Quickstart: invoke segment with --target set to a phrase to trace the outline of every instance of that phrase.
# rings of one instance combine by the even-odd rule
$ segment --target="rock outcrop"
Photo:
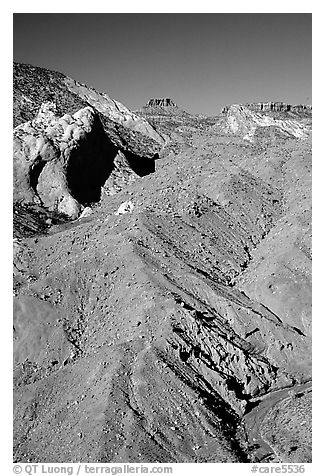
[[[177,107],[177,106],[172,99],[168,98],[151,98],[147,103],[145,107]]]
[[[126,128],[139,133],[152,139],[163,146],[164,140],[160,134],[144,119],[138,116],[116,100],[110,98],[107,94],[98,92],[94,89],[86,86],[76,81],[71,78],[67,77],[64,81],[69,91],[83,99],[97,111],[112,121],[121,125]]]
[[[301,104],[297,105],[293,105],[282,102],[270,102],[272,101],[267,102],[246,103],[243,106],[250,110],[257,112],[284,112],[305,113],[311,113],[312,109],[312,105],[305,105]],[[227,113],[231,106],[227,105],[228,106],[223,107],[221,111],[222,114]]]
[[[98,117],[91,107],[84,108],[72,115],[66,114],[61,117],[57,117],[55,103],[44,103],[35,119],[24,124],[17,126],[14,131],[14,202],[35,203],[43,206],[49,210],[59,212],[71,218],[76,218],[81,210],[82,206],[100,200],[101,188],[113,167],[113,159],[117,152],[116,147],[109,141],[104,132]]]
[[[308,135],[310,131],[310,127],[301,123],[300,121],[291,118],[285,119],[279,119],[271,115],[258,113],[243,105],[233,105],[226,108],[224,113],[226,117],[226,122],[224,128],[226,131],[241,135],[246,140],[253,142],[255,134],[260,128],[272,128],[284,135],[294,137],[298,139],[305,139]]]
[[[14,102],[14,126],[33,120],[37,114],[42,104],[46,102],[55,102],[58,116],[68,114],[72,115],[79,110],[89,106],[97,113],[107,136],[115,146],[122,150],[127,150],[138,155],[151,157],[160,150],[164,143],[164,139],[146,119],[137,115],[118,102],[111,98],[105,93],[101,93],[74,80],[60,73],[26,64],[14,63],[13,80],[14,92],[13,96]]]
[[[128,185],[136,181],[138,176],[130,166],[124,154],[120,150],[114,159],[113,164],[113,168],[112,172],[105,182],[103,186],[103,190],[106,195],[114,195],[120,192]]]
[[[120,191],[131,181],[135,181],[138,177],[154,171],[154,159],[138,157],[126,151],[122,152],[111,142],[105,133],[98,115],[93,108],[88,106],[71,115],[67,114],[61,117],[57,116],[56,104],[50,102],[43,103],[38,114],[33,120],[16,127],[14,131],[14,202],[42,205],[46,210],[60,213],[70,218],[75,219],[85,206],[99,201],[103,192],[110,194]]]

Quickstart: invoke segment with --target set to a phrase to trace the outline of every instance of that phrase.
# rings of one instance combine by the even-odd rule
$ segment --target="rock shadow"
[[[101,123],[100,119],[96,117],[92,130],[84,139],[80,140],[79,146],[71,151],[66,170],[66,177],[67,183],[70,193],[74,199],[84,206],[100,201],[101,197],[101,189],[112,172],[114,168],[114,160],[119,150],[111,141],[106,134]],[[155,161],[158,157],[158,154],[151,158],[139,156],[127,150],[122,150],[128,164],[135,174],[141,177],[155,172]]]
[[[122,151],[131,169],[140,177],[148,175],[155,172],[156,168],[155,166],[155,162],[159,157],[157,153],[151,158],[145,157],[141,157],[128,151]]]
[[[46,164],[46,161],[42,160],[39,156],[33,164],[29,172],[29,180],[31,188],[32,188],[36,195],[38,195],[37,190],[37,188],[39,177],[43,169]]]
[[[85,206],[92,203],[100,201],[101,195],[101,188],[113,170],[113,161],[118,151],[117,147],[109,140],[104,131],[99,118],[95,116],[95,121],[92,130],[84,139],[80,140],[79,147],[71,151],[66,170],[66,179],[71,195],[81,204]]]

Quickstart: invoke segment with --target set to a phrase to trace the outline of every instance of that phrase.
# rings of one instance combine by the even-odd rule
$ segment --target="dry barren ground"
[[[147,110],[146,117],[163,135],[170,131],[170,139],[155,162],[154,171],[129,183],[116,195],[103,194],[99,203],[92,205],[88,216],[64,223],[52,216],[44,229],[21,208],[16,217],[14,324],[15,460],[23,462],[243,462],[255,459],[245,441],[236,433],[243,415],[251,410],[267,392],[301,384],[311,379],[310,242],[310,177],[311,143],[308,137],[301,140],[270,127],[257,129],[253,142],[225,129],[223,116],[209,120],[180,116],[180,132],[175,125],[175,116],[165,119]],[[310,407],[310,394],[281,401],[259,423],[261,436],[273,447],[274,456],[283,461],[310,461],[309,423],[305,409]],[[123,214],[116,213],[126,201],[129,205]]]

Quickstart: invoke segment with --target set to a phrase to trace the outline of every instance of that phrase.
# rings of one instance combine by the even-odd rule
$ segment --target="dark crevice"
[[[181,305],[184,309],[193,312],[193,314],[197,319],[208,322],[214,320],[216,316],[206,313],[208,312],[205,313],[196,309],[182,300],[181,297],[174,293],[172,293],[173,296],[176,303]],[[175,328],[175,332],[179,332],[181,331]]]
[[[253,329],[254,330],[248,332],[245,334],[245,338],[249,337],[250,336],[259,331],[259,328],[257,328]]]
[[[202,405],[208,409],[216,418],[216,420],[222,422],[222,430],[233,450],[241,462],[247,462],[249,461],[236,438],[236,430],[239,420],[238,416],[227,402],[223,400],[205,378],[198,374],[193,375],[192,379],[175,363],[165,354],[159,351],[156,351],[158,356],[171,370],[174,374],[198,395],[202,402]],[[212,426],[217,426],[213,418],[209,421]],[[193,372],[193,367],[192,369],[188,371]],[[217,429],[220,431],[220,427]]]
[[[96,115],[92,130],[85,139],[80,140],[78,148],[72,150],[69,159],[66,172],[68,186],[71,194],[80,204],[86,206],[100,201],[102,188],[114,169],[114,160],[119,150],[107,136],[100,120]],[[155,172],[155,161],[158,157],[158,153],[151,158],[139,156],[126,150],[121,150],[130,168],[140,177],[142,177]]]
[[[187,362],[191,355],[191,353],[189,352],[184,350],[180,350],[179,352],[179,356],[180,358],[183,362]]]
[[[100,201],[101,195],[101,188],[109,176],[113,169],[113,161],[118,151],[117,147],[109,140],[104,131],[101,123],[98,117],[95,117],[92,130],[87,136],[87,138],[80,141],[79,147],[72,150],[69,159],[66,172],[67,183],[71,194],[80,204],[85,205]]]
[[[306,335],[298,328],[294,326],[291,326],[291,330],[292,329],[298,333],[300,335],[306,337]]]
[[[34,162],[32,166],[31,167],[29,174],[29,180],[31,188],[33,189],[36,195],[38,195],[37,190],[37,188],[39,177],[43,169],[46,164],[45,160],[44,162],[39,156]]]
[[[233,376],[229,376],[226,380],[226,384],[229,391],[233,391],[235,394],[236,398],[247,401],[250,397],[251,396],[245,393],[244,392],[244,385],[240,382],[234,377]]]
[[[246,405],[245,408],[244,415],[248,414],[252,409],[258,406],[261,402],[261,400],[253,400],[255,401],[248,400]]]
[[[123,153],[131,169],[140,177],[148,175],[155,172],[155,160],[159,158],[158,154],[155,154],[153,158],[143,157],[138,156],[128,151],[124,150]]]

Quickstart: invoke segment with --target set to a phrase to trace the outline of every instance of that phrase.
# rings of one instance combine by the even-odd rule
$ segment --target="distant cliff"
[[[172,99],[168,98],[151,98],[147,103],[145,107],[177,107],[177,106]]]
[[[255,103],[248,103],[244,104],[245,107],[253,111],[262,112],[294,112],[298,113],[305,112],[312,112],[312,105],[305,105],[301,104],[297,105],[292,105],[282,102],[257,102]],[[222,108],[221,113],[226,113],[231,106],[227,105]]]

